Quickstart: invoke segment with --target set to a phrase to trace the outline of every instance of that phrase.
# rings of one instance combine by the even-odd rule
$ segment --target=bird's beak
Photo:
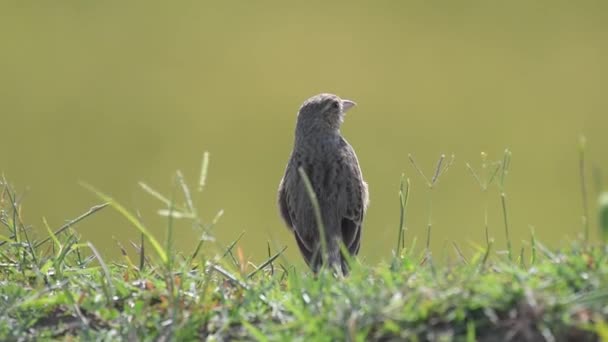
[[[356,104],[354,101],[343,99],[342,102],[343,108],[343,112],[346,112],[351,108],[357,105]]]

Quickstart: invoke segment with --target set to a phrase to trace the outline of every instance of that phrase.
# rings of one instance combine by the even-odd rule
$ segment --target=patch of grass
[[[234,340],[357,341],[380,340],[445,341],[593,341],[608,338],[608,244],[591,245],[585,238],[562,250],[550,250],[537,240],[532,229],[529,260],[524,260],[523,249],[517,259],[510,253],[508,257],[495,253],[491,239],[472,256],[468,256],[454,243],[458,262],[440,266],[433,264],[428,247],[421,251],[405,247],[406,205],[410,195],[409,180],[403,178],[400,195],[401,211],[396,248],[387,264],[365,265],[353,260],[348,278],[336,277],[331,270],[322,269],[317,276],[289,265],[281,256],[284,249],[274,251],[268,246],[268,258],[256,264],[244,259],[237,240],[224,248],[212,238],[213,228],[222,212],[209,221],[199,217],[195,202],[204,187],[209,157],[206,153],[199,181],[191,188],[180,172],[176,174],[174,195],[166,197],[142,182],[142,188],[160,201],[164,207],[158,213],[168,218],[166,242],[158,241],[127,209],[99,191],[94,191],[103,202],[56,230],[48,228],[49,237],[34,241],[26,223],[21,221],[19,197],[4,179],[0,184],[0,292],[0,340],[66,339],[72,337],[82,340]],[[125,247],[119,244],[124,258],[120,263],[104,261],[92,242],[82,241],[73,227],[86,223],[85,218],[107,207],[114,207],[141,232],[141,241],[131,244],[138,261],[134,263]],[[173,220],[189,220],[202,234],[190,253],[177,252],[172,248]],[[483,154],[480,174],[469,167],[484,193],[500,169],[501,195],[503,191],[505,165],[488,164]],[[430,184],[434,185],[443,171],[441,159]]]

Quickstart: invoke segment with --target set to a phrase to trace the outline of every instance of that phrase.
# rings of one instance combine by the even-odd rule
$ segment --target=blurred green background
[[[402,171],[411,179],[412,187],[407,220],[407,244],[416,236],[423,246],[429,212],[429,192],[407,159],[410,152],[426,173],[431,173],[440,154],[456,154],[456,162],[433,191],[431,248],[441,257],[452,253],[451,241],[456,241],[469,253],[473,244],[484,244],[483,216],[484,197],[464,163],[478,167],[482,150],[493,160],[501,159],[505,147],[513,151],[512,169],[507,179],[508,208],[514,244],[529,239],[529,225],[535,226],[538,238],[551,246],[562,246],[582,231],[577,142],[582,133],[588,138],[590,204],[595,208],[593,166],[608,172],[608,95],[608,2],[594,1],[349,2],[253,2],[57,1],[53,2],[9,1],[0,4],[0,171],[20,190],[25,191],[23,218],[43,235],[43,215],[54,228],[100,201],[77,183],[83,179],[108,193],[139,214],[156,235],[163,238],[166,221],[155,214],[162,205],[137,187],[140,180],[170,194],[175,169],[182,170],[191,184],[196,185],[203,151],[211,151],[208,184],[198,203],[203,217],[210,221],[220,208],[226,212],[214,231],[222,245],[246,232],[240,245],[245,256],[259,262],[266,256],[267,240],[275,249],[287,245],[287,259],[301,263],[295,244],[277,214],[276,191],[292,146],[296,110],[306,98],[320,92],[333,92],[360,104],[348,114],[342,132],[356,149],[370,190],[371,203],[366,220],[361,256],[370,262],[389,258],[396,239],[399,218],[398,189]],[[114,211],[107,209],[78,225],[78,231],[107,256],[120,256],[112,236],[124,243],[137,237],[136,231]],[[498,190],[493,186],[488,195],[490,233],[504,249],[504,236]],[[181,251],[191,252],[200,233],[182,221],[178,226],[176,243]]]

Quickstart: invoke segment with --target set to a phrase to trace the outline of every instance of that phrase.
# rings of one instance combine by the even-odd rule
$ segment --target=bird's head
[[[333,94],[323,93],[312,97],[305,101],[300,108],[298,114],[298,125],[308,129],[319,130],[329,129],[330,130],[339,130],[344,118],[345,112],[356,105],[355,102],[341,98]]]

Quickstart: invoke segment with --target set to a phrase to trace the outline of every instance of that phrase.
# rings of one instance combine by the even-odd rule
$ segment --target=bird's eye
[[[332,101],[330,105],[330,108],[334,111],[338,111],[340,106],[339,107],[339,103],[336,101]]]

